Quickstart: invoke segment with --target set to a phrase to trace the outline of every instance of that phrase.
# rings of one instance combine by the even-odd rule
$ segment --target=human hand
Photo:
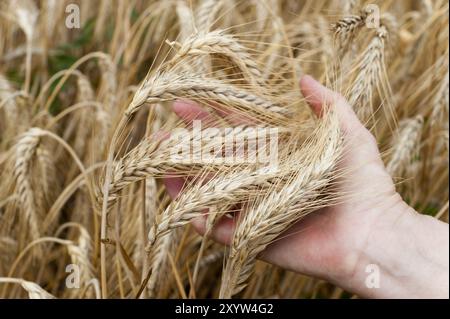
[[[314,112],[319,117],[326,106],[333,107],[339,118],[341,129],[344,135],[344,154],[339,164],[338,170],[345,172],[345,177],[340,179],[337,191],[346,198],[337,205],[325,208],[310,215],[298,222],[275,241],[259,257],[265,261],[293,271],[328,280],[346,289],[367,297],[412,297],[433,289],[425,296],[440,296],[448,294],[448,278],[446,287],[441,284],[441,276],[431,283],[425,283],[421,276],[428,277],[424,272],[435,268],[448,277],[448,225],[439,222],[418,214],[406,204],[395,190],[395,186],[381,159],[375,138],[358,119],[350,106],[343,97],[324,87],[307,75],[301,79],[300,85],[303,95]],[[213,239],[224,244],[230,244],[237,219],[222,218],[215,226],[211,235]],[[175,112],[186,121],[208,117],[207,113],[198,106],[190,103],[177,102],[174,106]],[[371,264],[376,264],[384,275],[385,286],[381,289],[371,289],[365,285],[366,267]],[[435,232],[440,233],[440,239],[447,248],[447,260],[433,250],[428,251],[426,246],[418,249],[416,244],[423,245]],[[183,180],[174,178],[164,180],[171,196],[176,196],[183,186]],[[205,234],[206,216],[193,220],[193,225],[200,234]],[[422,248],[426,250],[425,256],[416,253]],[[411,272],[411,268],[418,266],[417,272]],[[408,278],[402,278],[406,272]]]

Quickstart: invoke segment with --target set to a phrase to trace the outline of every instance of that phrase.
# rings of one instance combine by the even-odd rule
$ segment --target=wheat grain
[[[230,253],[222,278],[222,284],[220,294],[221,298],[229,298],[243,289],[253,267],[255,258],[277,237],[291,225],[307,214],[328,203],[326,198],[320,198],[324,188],[331,182],[333,170],[339,157],[342,140],[336,117],[332,118],[325,130],[317,132],[312,141],[310,147],[315,151],[304,149],[305,158],[300,161],[304,163],[303,168],[294,173],[289,181],[278,190],[274,190],[255,203],[249,210],[245,212],[235,231]]]

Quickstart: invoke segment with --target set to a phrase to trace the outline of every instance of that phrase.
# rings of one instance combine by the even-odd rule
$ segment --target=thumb
[[[327,107],[331,107],[337,114],[347,147],[347,151],[346,155],[347,161],[356,166],[360,166],[367,163],[369,159],[375,161],[380,167],[384,167],[375,138],[365,127],[359,120],[352,108],[345,99],[339,94],[325,87],[309,76],[303,76],[300,82],[300,88],[306,100],[318,117],[321,115]]]
[[[310,76],[306,75],[301,78],[300,83],[300,89],[307,102],[317,116],[321,116],[327,107],[332,107],[336,111],[341,125],[341,129],[346,133],[352,132],[356,130],[360,131],[361,129],[365,129],[364,127],[357,117],[352,108],[344,98],[339,94],[325,87]]]

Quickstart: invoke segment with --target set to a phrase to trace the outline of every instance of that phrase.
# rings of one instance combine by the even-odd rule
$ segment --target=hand
[[[429,292],[427,296],[448,296],[448,225],[418,214],[404,202],[397,192],[390,176],[387,172],[381,159],[375,138],[360,122],[344,98],[324,87],[310,77],[304,76],[300,83],[302,93],[317,116],[321,114],[324,107],[328,105],[334,108],[338,115],[344,136],[344,155],[339,164],[339,170],[346,172],[345,177],[339,181],[338,192],[350,195],[340,204],[317,211],[297,223],[264,251],[259,258],[268,262],[293,271],[325,279],[353,292],[369,297],[411,297]],[[236,219],[223,218],[214,228],[212,236],[215,240],[224,244],[230,244]],[[200,119],[208,115],[198,106],[179,102],[174,105],[175,112],[186,120]],[[380,281],[386,283],[379,289],[371,289],[365,286],[366,268],[370,264],[375,264],[381,268]],[[435,249],[430,251],[425,247],[416,247],[417,241],[421,245],[437,234],[441,235],[439,239],[442,245],[440,252],[446,247],[447,258],[441,253],[434,253]],[[176,196],[184,182],[179,179],[166,179],[166,185],[171,195]],[[424,273],[427,269],[447,277],[446,284],[441,282],[441,276],[431,284],[422,282],[432,273]],[[205,231],[206,217],[193,220],[194,227],[202,235]],[[410,269],[416,267],[423,268],[411,274]],[[411,234],[412,229],[417,229],[417,234]],[[402,278],[405,273],[411,278]],[[411,265],[404,262],[410,259]],[[391,254],[398,256],[398,261]]]

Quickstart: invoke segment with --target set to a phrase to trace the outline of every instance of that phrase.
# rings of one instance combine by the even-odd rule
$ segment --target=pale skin
[[[366,298],[449,298],[449,225],[428,216],[422,215],[406,204],[396,191],[395,186],[383,163],[374,137],[358,119],[346,100],[338,94],[326,88],[309,76],[304,76],[300,82],[300,88],[306,100],[314,112],[319,117],[324,107],[330,105],[338,114],[342,131],[344,135],[345,150],[339,169],[348,173],[338,184],[338,191],[344,194],[356,194],[347,198],[337,205],[320,210],[299,221],[262,253],[260,259],[289,270],[329,281],[346,290]],[[211,235],[215,241],[228,245],[231,241],[236,219],[223,218],[215,227]],[[173,107],[175,112],[186,121],[206,118],[208,114],[197,105],[185,102],[176,102]],[[174,198],[180,191],[185,181],[178,178],[168,178],[164,181],[169,192]],[[366,282],[372,268],[374,264],[379,271],[379,288],[369,288]],[[202,235],[205,231],[206,216],[192,221],[193,226]]]

